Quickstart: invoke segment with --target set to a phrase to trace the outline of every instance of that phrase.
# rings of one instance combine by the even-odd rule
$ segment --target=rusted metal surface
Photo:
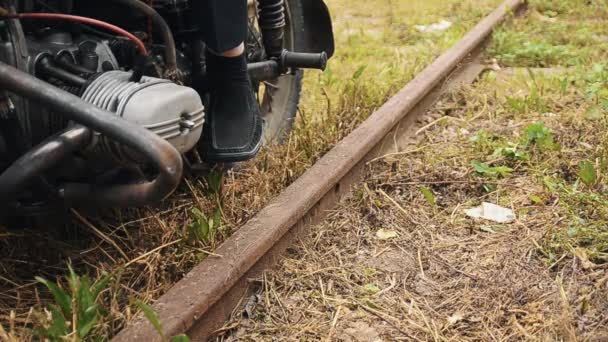
[[[344,139],[214,252],[222,257],[211,256],[197,266],[153,305],[158,313],[167,337],[186,332],[194,341],[203,341],[212,336],[214,331],[222,325],[247,292],[249,280],[258,277],[265,268],[274,264],[284,249],[301,234],[306,233],[306,227],[322,219],[325,215],[325,211],[333,206],[341,196],[349,191],[350,186],[360,180],[365,163],[383,151],[399,149],[399,138],[436,98],[441,86],[461,63],[465,63],[471,54],[479,53],[480,47],[495,27],[510,13],[522,7],[524,0],[507,0],[496,10],[482,21],[454,46],[424,70],[418,76]],[[160,337],[148,321],[142,318],[133,322],[116,337],[113,341],[160,341]],[[470,75],[482,69],[466,69],[459,75],[465,83]]]

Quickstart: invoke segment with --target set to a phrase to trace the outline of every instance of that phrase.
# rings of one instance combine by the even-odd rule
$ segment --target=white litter
[[[444,31],[450,28],[453,24],[452,22],[444,20],[441,20],[440,22],[429,25],[415,25],[414,28],[419,31],[425,33],[439,32]]]
[[[396,231],[383,229],[379,229],[376,233],[376,237],[380,240],[388,240],[397,237],[398,235]]]
[[[499,223],[509,223],[513,222],[516,218],[516,216],[512,210],[507,208],[502,207],[491,203],[483,202],[481,206],[465,210],[465,214],[470,217],[476,219],[484,219],[492,221]]]

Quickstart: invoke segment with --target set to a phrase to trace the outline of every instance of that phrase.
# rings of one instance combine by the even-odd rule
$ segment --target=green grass
[[[57,283],[60,288],[66,288],[63,276],[69,255],[79,256],[74,266],[79,274],[117,274],[96,301],[105,310],[85,339],[111,337],[143,307],[136,302],[153,302],[195,265],[207,256],[225,239],[367,117],[384,102],[499,4],[501,0],[437,0],[415,1],[379,0],[363,1],[329,0],[328,4],[334,20],[337,51],[325,73],[311,72],[306,73],[299,117],[286,145],[266,149],[256,159],[225,179],[188,180],[185,186],[161,207],[115,211],[106,217],[91,217],[88,223],[80,223],[84,237],[73,243],[60,242],[56,254],[65,259],[44,270],[46,278]],[[28,321],[30,307],[35,312],[44,313],[54,305],[55,299],[44,286],[30,286],[9,288],[10,294],[16,298],[34,298],[29,301],[6,301],[3,311],[8,321],[2,323],[14,340],[32,339],[31,327],[50,326],[55,319]],[[418,32],[413,26],[433,23],[446,19],[455,24],[446,31],[430,34]],[[31,279],[16,278],[11,280],[20,285],[29,284]],[[32,272],[40,272],[35,264],[31,264]],[[91,226],[98,231],[90,235]],[[28,273],[15,271],[10,274]]]
[[[531,13],[526,20],[519,20],[504,27],[494,34],[489,54],[495,56],[503,66],[545,67],[570,67],[557,73],[525,72],[502,85],[490,74],[479,87],[499,88],[495,95],[502,108],[496,108],[496,116],[502,120],[509,117],[516,121],[539,120],[536,126],[529,126],[519,134],[539,147],[536,152],[526,151],[522,160],[510,164],[516,173],[530,175],[544,190],[543,198],[553,198],[567,216],[563,224],[547,227],[547,233],[539,246],[542,253],[553,263],[563,254],[578,255],[597,263],[608,263],[608,197],[606,193],[608,182],[606,161],[608,122],[608,75],[605,62],[608,51],[608,42],[605,29],[608,18],[606,6],[597,1],[537,1],[531,1]],[[502,149],[507,142],[518,148],[522,146],[522,137],[513,141],[510,137],[490,132],[480,132],[477,144],[480,152],[486,153],[493,148]],[[514,89],[522,89],[512,95]]]
[[[496,0],[462,1],[447,0],[411,1],[380,0],[362,1],[329,0],[328,4],[333,15],[336,43],[336,54],[330,62],[327,70],[322,74],[314,72],[308,74],[305,82],[302,108],[315,120],[321,120],[323,113],[334,111],[338,115],[347,110],[358,110],[363,118],[411,79],[443,51],[450,47],[484,16],[496,7],[500,2]],[[453,21],[453,26],[444,32],[436,33],[420,33],[413,26],[435,23],[441,20]],[[342,103],[338,108],[327,109],[328,98],[333,105],[343,99],[353,100],[355,96],[362,98],[361,103],[355,102]],[[357,83],[357,92],[353,92],[352,82]]]
[[[448,48],[501,1],[487,0],[478,1],[434,0],[412,2],[389,0],[358,1],[330,0],[329,4],[335,23],[337,52],[325,73],[307,72],[299,118],[287,145],[268,149],[236,175],[224,180],[213,177],[204,181],[193,180],[168,206],[175,209],[164,213],[154,209],[138,211],[136,217],[149,216],[142,221],[132,220],[133,213],[119,212],[117,222],[100,225],[102,231],[125,250],[126,258],[104,239],[92,238],[90,245],[70,247],[74,254],[86,256],[77,266],[80,273],[103,274],[100,269],[116,275],[101,294],[92,292],[90,283],[100,283],[68,272],[71,278],[80,279],[79,291],[74,291],[66,281],[49,277],[29,295],[41,299],[32,306],[38,320],[28,320],[30,305],[15,304],[0,334],[19,340],[32,338],[34,332],[53,341],[68,335],[83,340],[112,336],[135,312],[148,310],[140,303],[152,301],[203,258],[268,201],[296,178],[442,52]],[[436,170],[470,173],[472,182],[482,183],[482,188],[466,190],[479,196],[499,195],[499,203],[509,205],[508,190],[500,185],[523,177],[531,190],[525,196],[526,203],[564,218],[556,223],[546,216],[546,233],[537,243],[538,252],[552,265],[566,255],[576,255],[598,265],[608,262],[608,163],[606,159],[608,150],[608,66],[605,62],[608,51],[608,39],[605,30],[608,14],[601,1],[566,0],[533,0],[528,18],[510,22],[494,34],[488,54],[504,67],[567,67],[562,72],[545,74],[525,71],[505,82],[488,73],[462,101],[459,110],[464,118],[472,118],[483,112],[500,125],[481,128],[471,134],[457,133],[454,142],[424,162],[430,175]],[[413,25],[433,23],[443,19],[453,21],[454,27],[440,33],[424,34],[414,30]],[[418,190],[431,207],[442,206],[441,200],[432,194],[438,189],[422,187]],[[81,300],[78,293],[87,289],[91,292]],[[65,269],[66,259],[54,271]],[[89,257],[89,250],[103,250]],[[27,292],[16,292],[15,297],[23,297]],[[528,208],[518,214],[529,215]],[[507,126],[516,127],[505,132]]]
[[[446,95],[429,114],[434,123],[402,153],[385,155],[369,165],[366,182],[323,223],[312,229],[314,240],[295,247],[278,268],[264,277],[264,287],[269,295],[248,325],[237,329],[251,340],[270,340],[278,336],[305,339],[326,338],[328,330],[337,336],[354,321],[376,327],[383,340],[395,336],[424,340],[603,340],[606,336],[606,267],[608,260],[608,87],[605,28],[608,23],[605,1],[531,1],[528,16],[509,22],[493,36],[486,60],[496,60],[504,70],[486,73],[473,85]],[[518,218],[511,224],[496,224],[488,220],[475,221],[466,216],[464,209],[478,206],[483,201],[513,209]],[[350,65],[349,74],[355,79],[370,79],[372,84],[382,69],[371,72]],[[403,258],[388,257],[390,269],[378,263],[379,272],[366,264],[367,259],[379,259],[389,249]],[[462,313],[462,321],[451,327],[444,322]],[[389,242],[383,240],[390,230],[395,235]],[[367,304],[375,310],[374,315],[366,315]]]
[[[493,41],[489,51],[498,59],[500,63],[507,66],[536,67],[574,66],[594,62],[599,62],[608,50],[608,41],[605,29],[605,24],[601,19],[606,16],[608,10],[602,1],[564,0],[532,1],[532,7],[528,14],[529,20],[523,21],[516,21],[498,30],[494,35]]]

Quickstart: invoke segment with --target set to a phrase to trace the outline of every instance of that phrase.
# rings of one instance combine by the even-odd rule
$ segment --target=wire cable
[[[77,22],[94,26],[97,26],[125,37],[132,41],[137,47],[143,56],[147,56],[148,52],[143,42],[133,34],[119,27],[106,22],[91,18],[73,15],[56,13],[17,13],[15,14],[6,14],[1,16],[0,18],[15,19],[13,18],[22,19],[39,19],[62,20]]]

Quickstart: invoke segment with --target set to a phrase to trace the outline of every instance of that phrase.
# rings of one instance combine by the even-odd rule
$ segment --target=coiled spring
[[[285,5],[284,0],[259,0],[258,5],[258,12],[259,16],[258,20],[258,24],[261,30],[264,46],[268,55],[273,56],[278,56],[283,49],[284,31],[286,24]]]

